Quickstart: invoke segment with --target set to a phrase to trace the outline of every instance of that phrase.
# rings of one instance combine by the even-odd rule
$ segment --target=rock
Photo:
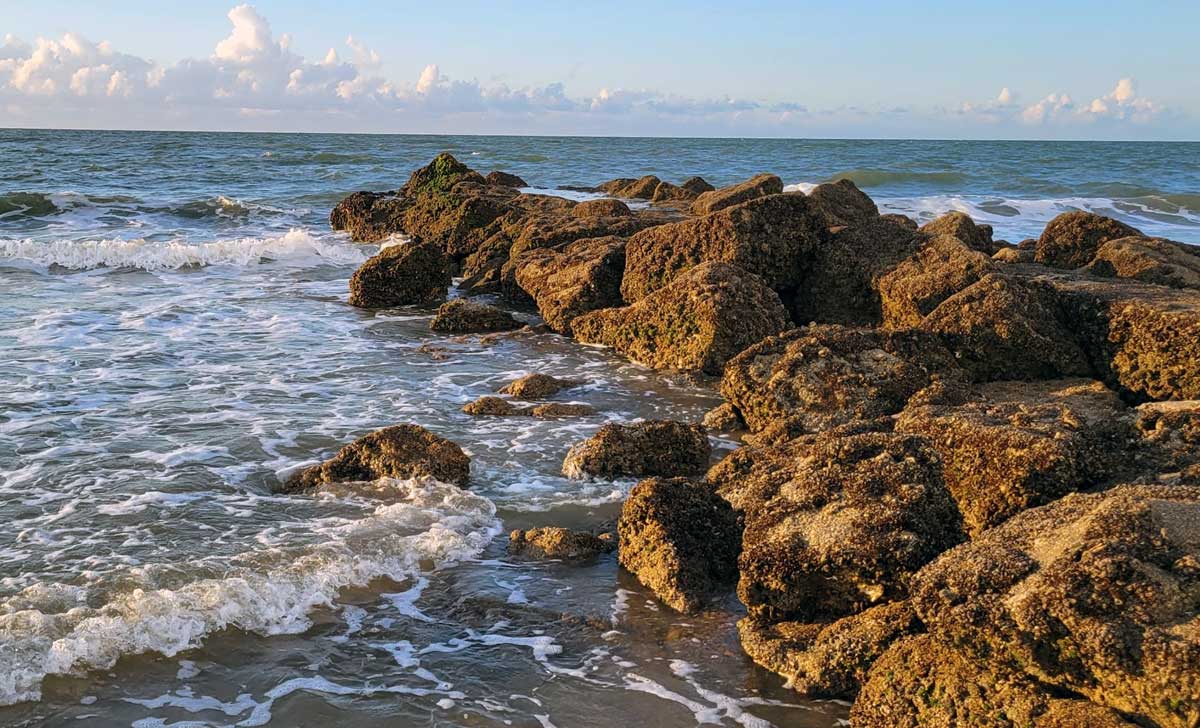
[[[702,424],[708,431],[719,432],[729,432],[744,429],[744,424],[736,409],[731,404],[726,402],[711,410],[705,414]]]
[[[485,180],[487,184],[494,185],[517,188],[525,188],[530,186],[522,178],[516,175],[497,170],[490,173],[486,176]]]
[[[596,414],[595,409],[588,405],[582,404],[551,402],[532,407],[531,414],[535,417],[546,419],[589,416]]]
[[[942,479],[940,457],[924,437],[878,432],[847,436],[818,437],[800,447],[788,448],[787,479],[765,502],[746,506],[738,595],[752,618],[761,623],[792,621],[812,622],[852,615],[876,605],[904,599],[914,572],[963,538],[959,514]],[[740,485],[728,482],[718,489],[722,496]]]
[[[942,302],[995,270],[995,265],[987,255],[972,249],[955,237],[939,236],[930,239],[921,246],[916,253],[880,277],[878,287],[881,297],[883,323],[886,327],[899,329],[917,326]]]
[[[1101,279],[1069,274],[1058,276],[1038,276],[1053,286],[1063,311],[1066,328],[1073,332],[1093,368],[1107,384],[1131,401],[1178,399],[1200,399],[1200,292],[1189,289],[1173,289],[1130,281]]]
[[[421,242],[437,244],[444,251],[456,270],[510,218],[522,218],[531,213],[520,208],[532,201],[536,196],[521,195],[507,186],[472,185],[457,185],[446,192],[428,193],[407,200],[400,231]]]
[[[409,180],[400,190],[403,195],[413,197],[423,194],[432,194],[448,192],[457,184],[464,181],[484,182],[484,178],[447,152],[442,152],[427,165],[413,172]]]
[[[703,474],[707,468],[711,452],[711,447],[704,429],[700,426],[674,421],[646,421],[628,425],[610,423],[602,426],[595,435],[571,447],[563,463],[563,473],[571,478],[606,477],[686,476]]]
[[[683,478],[652,478],[638,482],[623,505],[618,525],[620,564],[631,572],[661,600],[673,609],[683,613],[694,613],[702,610],[711,598],[732,589],[737,577],[737,559],[740,548],[741,529],[737,518],[728,504],[699,482]]]
[[[572,322],[581,315],[593,311],[622,305],[620,287],[625,265],[626,240],[615,237],[582,239],[559,249],[544,249],[527,252],[517,261],[515,274],[518,285],[532,297],[546,323],[556,332],[568,335],[573,333]]]
[[[655,189],[651,197],[651,202],[660,203],[682,201],[687,202],[696,198],[699,194],[692,191],[665,181],[662,181]]]
[[[594,311],[573,319],[571,327],[576,339],[584,343],[603,344],[643,364],[654,368],[720,374],[726,362],[747,347],[767,336],[779,333],[788,327],[787,314],[778,295],[755,277],[732,265],[712,261],[692,269],[669,285],[627,307]]]
[[[533,414],[531,408],[517,405],[509,400],[493,396],[483,396],[474,401],[469,403],[462,408],[463,413],[478,416],[524,416]]]
[[[944,480],[958,506],[969,534],[975,536],[1029,508],[1040,506],[1073,491],[1093,488],[1105,482],[1117,469],[1132,442],[1129,410],[1114,393],[1099,382],[1078,379],[1041,382],[1003,382],[975,388],[965,403],[912,405],[899,415],[896,431],[927,436],[942,458]]]
[[[431,477],[440,481],[462,486],[467,483],[469,475],[469,458],[458,445],[417,425],[403,424],[383,428],[358,439],[342,448],[333,458],[295,474],[282,485],[279,492],[293,492],[310,489],[326,483],[357,481],[370,481],[385,477],[406,479],[410,478]]]
[[[441,305],[430,325],[431,330],[446,333],[472,333],[510,331],[524,326],[508,312],[492,306],[476,303],[462,298],[458,298]]]
[[[1160,238],[1130,237],[1108,241],[1101,245],[1086,269],[1093,274],[1104,277],[1133,279],[1148,283],[1173,287],[1200,289],[1200,248]]]
[[[712,191],[716,188],[701,177],[697,176],[693,176],[682,182],[679,186],[684,189],[697,195]]]
[[[524,376],[508,384],[499,391],[503,394],[508,394],[518,399],[531,400],[538,400],[547,398],[563,390],[581,386],[584,382],[577,380],[563,379],[540,373],[533,373]]]
[[[600,185],[597,189],[613,196],[628,199],[641,199],[650,200],[655,190],[662,181],[654,175],[647,175],[637,179],[621,178]]]
[[[692,205],[692,214],[699,216],[707,215],[719,210],[741,204],[753,199],[783,193],[783,185],[780,178],[772,174],[759,174],[741,183],[702,193]]]
[[[1047,285],[990,274],[941,303],[923,319],[918,328],[937,334],[964,368],[978,381],[1057,378],[1067,376],[1091,376],[1091,368],[1083,351],[1074,340],[1074,333],[1063,324],[1066,316],[1059,306],[1053,290]]]
[[[876,217],[840,228],[812,250],[811,258],[793,300],[792,308],[795,321],[802,323],[837,323],[845,325],[878,325],[882,320],[882,305],[879,289],[879,277],[914,254],[924,239],[915,233],[915,226],[905,225],[889,217]]]
[[[362,264],[351,277],[349,303],[354,306],[366,308],[378,308],[407,305],[425,305],[445,301],[451,278],[446,258],[437,246],[429,244],[403,244],[386,248]]]
[[[1061,691],[1069,691],[1149,725],[1182,727],[1195,725],[1200,713],[1200,576],[1200,488],[1179,486],[1121,486],[1096,494],[1070,494],[1050,504],[1024,512],[947,553],[922,570],[913,583],[914,606],[933,637],[945,644],[952,644],[970,658],[994,662]]]
[[[706,262],[718,261],[732,264],[761,277],[766,284],[778,292],[790,291],[799,284],[807,256],[826,236],[823,224],[806,197],[798,193],[761,197],[737,206],[728,207],[706,217],[659,225],[632,235],[626,250],[627,262],[621,291],[626,302],[633,303],[664,287],[692,268]]]
[[[403,230],[403,219],[408,206],[407,201],[394,194],[360,191],[350,195],[338,203],[330,212],[330,222],[332,229],[349,233],[352,240],[358,242],[377,242]]]
[[[1153,479],[1168,482],[1184,481],[1191,484],[1200,486],[1200,401],[1186,401],[1160,402],[1146,403],[1138,407],[1135,426],[1145,452],[1144,463],[1140,463],[1135,472],[1143,476],[1150,473]]]
[[[871,420],[899,412],[911,396],[928,386],[935,376],[961,376],[953,357],[932,334],[920,331],[888,331],[849,328],[833,325],[813,325],[770,337],[744,351],[727,364],[720,388],[723,397],[737,408],[751,432],[758,433],[782,422],[794,422],[799,432],[817,432],[856,420]]]
[[[534,559],[556,559],[570,561],[586,560],[616,550],[616,544],[609,534],[604,534],[607,538],[585,531],[573,531],[560,527],[544,527],[525,530],[512,530],[507,550],[509,554]]]
[[[572,214],[578,218],[632,216],[630,208],[622,201],[610,198],[602,198],[582,201],[572,209]]]
[[[835,182],[821,184],[814,188],[808,195],[824,219],[827,227],[842,226],[867,223],[879,217],[879,211],[873,200],[859,189],[850,179],[843,179]]]
[[[1141,236],[1140,231],[1114,219],[1088,212],[1074,211],[1061,214],[1050,221],[1037,242],[1035,253],[1036,261],[1045,265],[1062,268],[1077,268],[1089,264],[1102,244],[1108,241],[1133,236]]]
[[[993,231],[990,225],[977,225],[967,214],[957,211],[952,211],[932,221],[921,227],[919,231],[930,237],[934,237],[946,235],[957,239],[973,250],[992,256],[999,248],[992,239]]]
[[[882,219],[910,230],[914,232],[918,231],[918,224],[915,220],[905,215],[896,213],[880,214]]]
[[[996,253],[992,255],[992,260],[1000,263],[1015,264],[1026,264],[1034,262],[1034,251],[1015,247],[1009,248],[1000,248]]]
[[[994,664],[971,660],[925,634],[900,639],[874,663],[851,711],[849,724],[855,728],[957,728],[964,726],[993,728],[1135,728],[1113,711],[1086,701],[1056,697],[1055,693],[1029,677]]]
[[[746,617],[738,622],[739,637],[743,649],[757,664],[786,678],[789,687],[808,697],[851,699],[857,694],[872,664],[897,640],[919,630],[920,624],[909,602],[895,602],[870,608],[863,612],[831,622],[807,623],[789,621],[767,626]]]

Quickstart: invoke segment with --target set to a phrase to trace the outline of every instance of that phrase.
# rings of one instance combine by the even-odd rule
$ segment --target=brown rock
[[[714,186],[709,183],[701,177],[697,176],[693,176],[682,182],[679,186],[684,189],[698,195],[715,190]]]
[[[463,412],[474,416],[524,416],[532,414],[532,408],[519,406],[509,400],[493,396],[483,396],[463,407]]]
[[[377,430],[343,447],[333,458],[295,474],[282,485],[279,492],[293,492],[310,489],[328,483],[355,481],[370,481],[385,477],[405,479],[409,478],[428,477],[460,486],[466,484],[469,476],[469,458],[456,444],[417,425],[403,424]]]
[[[518,399],[531,400],[538,400],[547,398],[563,390],[581,386],[584,382],[576,380],[563,379],[540,373],[533,373],[515,380],[498,391],[503,394],[508,394]]]
[[[330,213],[331,229],[348,232],[352,240],[358,242],[376,242],[403,230],[403,219],[409,202],[393,193],[380,193],[361,191],[350,195],[338,203]]]
[[[351,277],[349,303],[354,306],[366,308],[378,308],[417,304],[430,304],[445,300],[451,279],[446,258],[438,247],[430,244],[410,244],[388,247],[362,264]]]
[[[1200,720],[1200,580],[1200,488],[1177,486],[1122,486],[1097,494],[1070,494],[1048,505],[1018,515],[937,559],[918,574],[913,585],[914,605],[932,635],[942,643],[953,644],[971,659],[986,660],[1060,690],[1077,694],[1150,725],[1183,728]]]
[[[817,246],[826,236],[823,224],[806,197],[797,193],[761,197],[701,218],[660,225],[640,232],[632,236],[627,247],[627,262],[621,293],[627,302],[633,303],[658,290],[700,263],[718,261],[732,264],[761,277],[767,285],[777,291],[789,291],[799,283],[808,252]]]
[[[1095,275],[1106,277],[1135,279],[1143,282],[1179,288],[1200,289],[1200,248],[1160,238],[1130,237],[1109,241],[1100,246],[1095,256],[1087,266],[1087,270]]]
[[[957,211],[952,211],[928,223],[920,228],[920,232],[930,237],[949,236],[957,239],[973,250],[992,256],[997,251],[998,247],[992,238],[993,231],[990,225],[977,225],[967,214]]]
[[[881,297],[883,324],[890,328],[906,328],[916,326],[942,302],[995,270],[995,265],[987,255],[972,249],[955,237],[939,236],[928,240],[909,258],[880,277],[878,286]]]
[[[1135,472],[1142,477],[1165,482],[1176,482],[1181,481],[1200,486],[1200,401],[1186,401],[1154,402],[1141,405],[1137,408],[1136,429],[1141,439],[1143,458]]]
[[[600,217],[609,217],[628,216],[632,215],[630,208],[622,201],[610,198],[601,198],[582,201],[572,209],[572,214],[577,218]]]
[[[595,311],[575,318],[570,324],[576,339],[585,343],[603,344],[652,368],[720,374],[726,362],[751,344],[788,328],[787,314],[778,295],[756,277],[726,263],[712,262],[698,266],[666,287],[627,307]]]
[[[1018,264],[1025,264],[1034,262],[1034,251],[1015,247],[1005,247],[1000,249],[992,256],[992,260],[1001,263]]]
[[[620,563],[675,611],[692,614],[703,609],[711,598],[731,589],[736,579],[741,530],[738,520],[729,505],[699,482],[683,478],[652,478],[638,482],[623,506],[618,525]]]
[[[430,325],[431,330],[446,333],[472,333],[510,331],[524,326],[508,312],[492,306],[476,303],[462,298],[458,298],[441,305]]]
[[[823,217],[828,227],[841,226],[868,223],[879,217],[879,210],[871,198],[864,193],[850,179],[843,179],[835,182],[820,184],[811,191],[808,196]]]
[[[409,197],[425,194],[433,194],[447,192],[458,183],[464,181],[485,182],[481,176],[447,152],[442,152],[427,165],[413,172],[409,180],[401,189],[402,194]]]
[[[652,203],[688,202],[696,198],[697,194],[684,188],[673,184],[669,182],[663,181],[656,188],[651,198]]]
[[[582,404],[551,402],[535,406],[531,409],[531,414],[535,417],[546,419],[590,416],[596,414],[595,408]]]
[[[692,205],[693,215],[702,216],[761,197],[783,193],[783,185],[780,178],[771,174],[760,174],[743,182],[701,194]]]
[[[497,170],[490,173],[485,177],[486,184],[517,188],[524,188],[529,186],[522,178],[516,175]]]
[[[1045,265],[1062,268],[1076,268],[1084,266],[1090,262],[1101,245],[1110,240],[1142,235],[1138,230],[1114,219],[1082,211],[1074,211],[1058,215],[1048,224],[1036,244],[1036,261]]]
[[[573,531],[560,527],[544,527],[525,530],[516,530],[512,531],[507,549],[509,554],[534,559],[556,559],[570,561],[587,560],[603,554],[610,553],[616,549],[616,544],[612,538],[603,538],[587,531]]]
[[[711,410],[705,414],[702,424],[707,430],[717,432],[729,432],[744,429],[744,425],[738,412],[730,403],[726,402]]]
[[[574,242],[561,249],[545,249],[527,252],[516,263],[516,281],[534,300],[542,317],[554,331],[567,335],[573,334],[572,322],[581,315],[593,311],[622,305],[620,287],[625,265],[626,240],[615,237],[585,239]]]
[[[707,467],[711,452],[711,447],[704,429],[700,426],[674,421],[647,421],[634,424],[624,425],[612,423],[603,425],[595,435],[571,447],[563,463],[563,473],[571,478],[604,477],[686,476],[703,474]]]
[[[622,178],[605,183],[599,186],[599,190],[613,196],[628,199],[641,199],[650,200],[655,190],[662,181],[654,175],[647,175],[637,179]]]

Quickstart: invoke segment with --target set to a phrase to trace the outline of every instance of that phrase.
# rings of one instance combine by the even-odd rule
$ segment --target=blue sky
[[[1194,34],[1200,26],[1200,2],[827,3],[775,2],[438,3],[380,2],[300,3],[265,0],[237,8],[233,2],[71,2],[42,0],[6,10],[0,34],[0,126],[41,126],[494,133],[660,134],[741,136],[1200,139],[1200,54]]]

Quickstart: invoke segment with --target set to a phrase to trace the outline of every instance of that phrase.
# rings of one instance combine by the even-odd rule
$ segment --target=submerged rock
[[[1122,486],[1097,494],[1071,494],[1048,505],[1018,515],[940,557],[918,575],[913,584],[914,605],[933,638],[943,644],[952,645],[970,659],[991,661],[1060,691],[1068,691],[1124,713],[1144,724],[1182,728],[1194,725],[1200,712],[1200,607],[1195,595],[1200,593],[1200,488],[1177,486]]]
[[[354,306],[366,308],[378,308],[407,305],[426,305],[445,301],[451,277],[446,258],[438,247],[430,244],[403,244],[386,248],[362,264],[351,277],[349,303]]]
[[[585,560],[614,551],[617,545],[611,534],[598,535],[585,531],[574,531],[560,527],[544,527],[525,530],[516,530],[512,531],[507,549],[509,554],[534,559],[557,559],[571,561]]]
[[[571,478],[602,477],[686,476],[703,474],[707,468],[712,448],[703,427],[676,421],[646,421],[628,425],[611,423],[605,425],[593,436],[571,447],[563,463],[563,473]]]
[[[693,214],[699,216],[707,215],[722,209],[734,206],[756,198],[783,193],[783,185],[780,178],[772,174],[760,174],[741,183],[702,193],[691,206]]]
[[[731,590],[737,577],[737,563],[741,532],[737,517],[727,503],[698,481],[685,478],[652,478],[638,482],[623,506],[618,525],[620,563],[674,610],[684,613],[699,612],[712,597]]]
[[[620,288],[625,265],[626,240],[616,237],[582,239],[559,249],[544,249],[530,252],[522,256],[516,266],[516,280],[519,286],[533,298],[542,317],[554,331],[567,335],[573,334],[572,322],[581,315],[596,310],[623,305]]]
[[[882,305],[882,318],[885,326],[898,329],[918,326],[928,314],[947,299],[994,271],[996,266],[987,255],[973,249],[957,238],[939,235],[925,242],[916,253],[880,277],[878,284]]]
[[[575,318],[571,326],[576,339],[585,343],[603,344],[652,368],[720,374],[726,362],[748,346],[788,327],[787,313],[777,294],[753,276],[732,265],[716,262],[698,266],[666,287],[627,307],[595,311]]]
[[[282,485],[280,492],[293,492],[310,489],[323,484],[353,481],[369,481],[384,477],[401,478],[431,477],[440,481],[462,486],[467,483],[469,475],[469,458],[458,445],[417,425],[403,424],[383,428],[358,439],[342,448],[333,458],[295,474]]]
[[[1109,241],[1100,246],[1087,268],[1092,274],[1105,277],[1135,279],[1143,282],[1179,288],[1200,289],[1200,248],[1160,238],[1130,237]]]
[[[492,306],[477,303],[460,298],[448,302],[442,305],[430,325],[431,330],[446,333],[476,333],[509,331],[520,328],[524,325],[506,311]]]
[[[867,223],[879,217],[879,211],[873,200],[859,189],[851,179],[843,179],[835,182],[821,184],[814,188],[808,195],[824,219],[828,227],[842,226]]]
[[[464,406],[463,413],[479,416],[529,416],[545,419],[588,416],[595,414],[594,408],[584,404],[551,402],[538,405],[518,405],[509,400],[493,396],[484,396]]]
[[[1092,260],[1100,246],[1109,241],[1132,236],[1141,236],[1140,231],[1114,219],[1083,211],[1073,211],[1058,215],[1049,223],[1036,243],[1035,260],[1045,265],[1062,268],[1078,268],[1086,265]]]
[[[531,373],[511,382],[498,391],[503,394],[508,394],[516,398],[526,400],[538,400],[547,398],[563,390],[581,386],[584,382],[577,380],[559,378],[541,373]]]

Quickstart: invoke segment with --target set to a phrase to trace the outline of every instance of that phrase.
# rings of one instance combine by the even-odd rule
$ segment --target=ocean
[[[794,189],[849,176],[887,210],[926,220],[952,209],[967,212],[1013,243],[1034,236],[1058,212],[1081,208],[1120,218],[1148,233],[1200,245],[1200,143],[726,140],[176,133],[0,130],[0,521],[0,663],[0,725],[178,726],[353,725],[588,726],[622,720],[656,725],[835,726],[847,715],[844,703],[802,699],[742,655],[736,639],[737,599],[695,618],[671,614],[608,557],[582,566],[508,560],[504,532],[539,525],[590,526],[613,521],[633,481],[570,482],[558,472],[567,448],[611,419],[660,418],[695,420],[721,400],[708,386],[647,371],[610,353],[546,333],[484,339],[432,334],[427,310],[362,311],[345,305],[348,277],[379,246],[355,244],[327,227],[328,210],[350,191],[398,188],[411,171],[447,149],[479,171],[513,171],[541,190],[653,173],[675,182],[697,173],[718,186],[771,170]],[[460,444],[473,458],[469,489],[422,481],[393,481],[310,496],[273,496],[273,483],[374,428],[414,421]],[[461,406],[532,370],[587,380],[566,396],[601,411],[594,419],[469,418]]]

